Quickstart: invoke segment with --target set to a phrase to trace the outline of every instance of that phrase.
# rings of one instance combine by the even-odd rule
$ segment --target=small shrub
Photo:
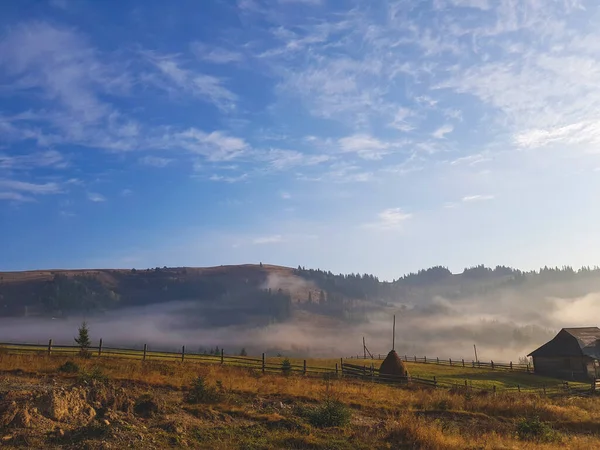
[[[202,376],[198,376],[194,381],[189,391],[186,396],[185,400],[189,403],[193,404],[202,403],[214,403],[219,401],[221,396],[215,387],[211,386],[208,386],[206,382]]]
[[[78,373],[79,371],[79,367],[75,362],[71,361],[66,361],[65,363],[61,365],[58,369],[59,372],[68,373]]]
[[[91,372],[80,372],[80,381],[85,382],[107,382],[109,377],[103,373],[101,367],[95,366]]]
[[[286,375],[290,374],[292,370],[292,366],[290,360],[287,358],[286,358],[282,361],[281,365],[281,369],[284,375]]]
[[[517,436],[522,440],[526,440],[542,442],[554,442],[560,440],[560,436],[548,423],[541,421],[537,416],[532,418],[524,418],[517,423]]]
[[[311,425],[322,428],[327,427],[342,427],[348,424],[351,418],[351,410],[344,404],[340,402],[331,400],[327,400],[322,404],[314,408],[311,408],[304,411],[305,416]]]

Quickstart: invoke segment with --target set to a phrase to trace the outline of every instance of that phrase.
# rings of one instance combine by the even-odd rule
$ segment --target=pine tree
[[[245,348],[242,348],[240,354],[240,356],[244,356],[243,357],[247,356],[247,353]]]
[[[78,330],[78,337],[74,339],[80,348],[80,355],[84,356],[88,356],[89,352],[88,350],[91,345],[91,342],[89,336],[89,330],[85,321],[84,320]]]

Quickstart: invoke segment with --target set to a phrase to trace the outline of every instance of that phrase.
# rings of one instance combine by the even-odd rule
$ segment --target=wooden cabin
[[[551,340],[529,354],[533,359],[534,370],[536,374],[571,380],[586,380],[600,378],[599,362],[600,358],[600,327],[583,327],[581,328],[564,328]]]

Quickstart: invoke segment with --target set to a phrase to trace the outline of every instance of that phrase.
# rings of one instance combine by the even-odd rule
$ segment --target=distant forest
[[[261,266],[231,266],[229,270],[206,272],[185,268],[160,268],[141,270],[106,270],[66,275],[58,271],[46,280],[6,281],[0,276],[0,316],[21,316],[28,315],[62,317],[77,313],[99,313],[113,309],[191,300],[204,325],[215,326],[246,323],[250,321],[258,325],[288,321],[297,310],[354,322],[366,321],[370,312],[390,305],[417,304],[439,295],[449,300],[487,295],[513,290],[537,292],[539,287],[550,286],[559,294],[564,294],[561,289],[570,295],[585,294],[591,285],[600,289],[600,267],[575,269],[571,267],[549,268],[526,272],[503,266],[489,268],[482,265],[466,268],[459,274],[452,274],[446,267],[438,266],[405,275],[391,282],[380,281],[376,276],[365,274],[334,274],[330,271],[300,268],[285,271],[285,277],[293,279],[287,288],[269,286],[270,270]]]

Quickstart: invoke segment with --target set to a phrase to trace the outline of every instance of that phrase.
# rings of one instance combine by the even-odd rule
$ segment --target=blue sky
[[[23,0],[0,5],[0,270],[47,268],[193,266],[263,262],[330,269],[336,272],[370,272],[388,280],[420,268],[441,264],[455,271],[474,264],[505,264],[527,269],[547,265],[593,265],[598,263],[600,209],[597,201],[600,184],[600,5],[586,0],[456,0],[400,1],[280,0],[149,1]]]

